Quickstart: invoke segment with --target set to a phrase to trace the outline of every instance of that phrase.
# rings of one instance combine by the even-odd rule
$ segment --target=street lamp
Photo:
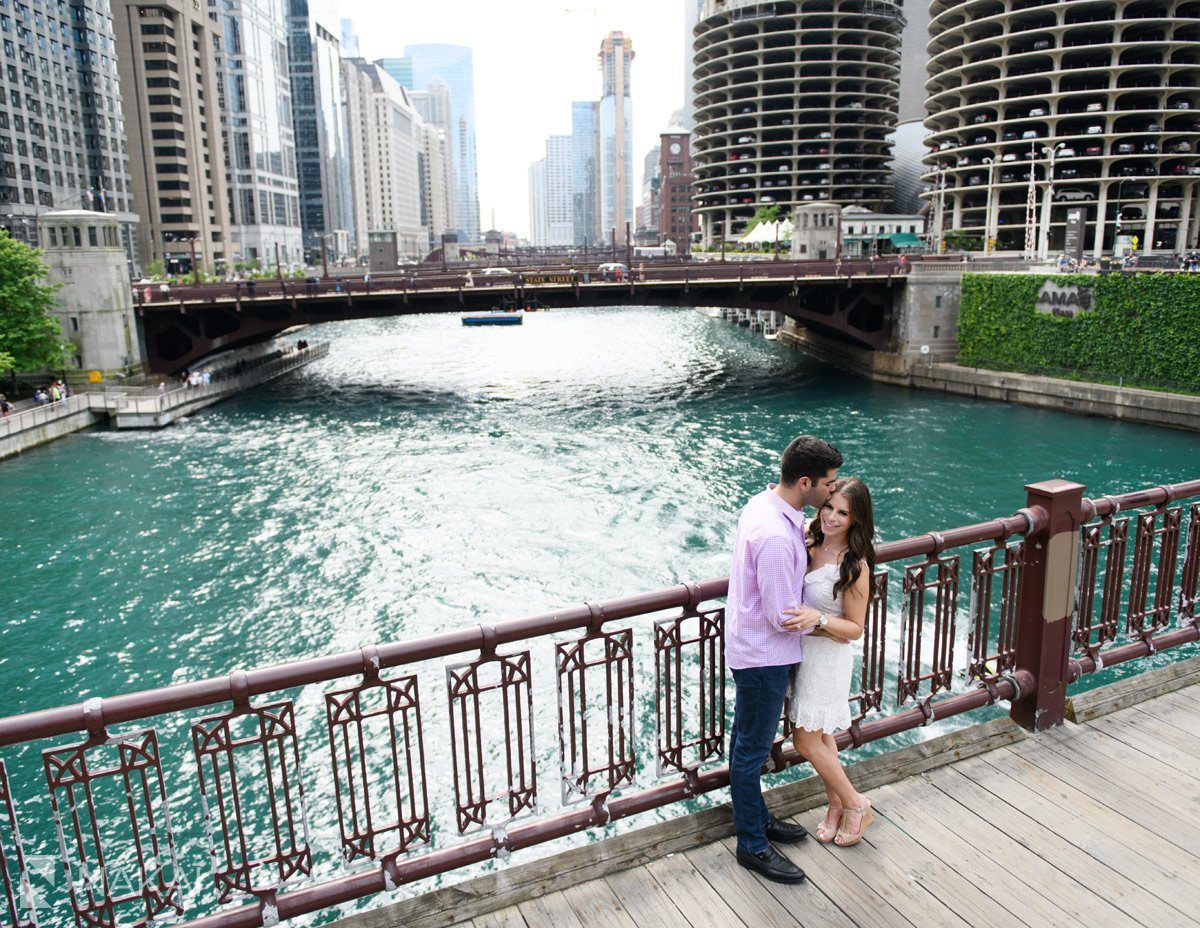
[[[992,250],[992,223],[993,201],[993,175],[995,164],[995,159],[991,157],[983,157],[981,162],[988,166],[987,177],[984,232],[984,247],[985,254],[990,254]]]
[[[945,183],[946,165],[939,161],[937,165],[938,178],[937,187],[938,191],[936,239],[935,254],[942,254],[944,250],[944,221],[945,199]]]
[[[1055,160],[1059,151],[1067,146],[1065,142],[1059,142],[1052,147],[1042,147],[1042,156],[1048,159],[1048,166],[1046,186],[1043,198],[1039,244],[1039,258],[1043,261],[1047,260],[1049,255],[1049,238],[1053,197],[1054,171]],[[1031,164],[1031,173],[1034,168]]]

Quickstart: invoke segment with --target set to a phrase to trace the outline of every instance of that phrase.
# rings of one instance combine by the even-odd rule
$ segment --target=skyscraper
[[[424,124],[404,89],[379,67],[362,59],[343,59],[342,66],[346,81],[351,143],[351,160],[359,254],[366,253],[368,234],[379,231],[398,233],[401,255],[416,259],[428,251],[428,231],[422,224],[421,162],[425,147]]]
[[[694,35],[693,30],[703,16],[704,0],[684,0],[684,69],[684,85],[682,120],[683,127],[689,130],[693,128],[694,86],[692,68]]]
[[[0,72],[0,211],[3,225],[16,237],[33,242],[37,241],[36,214],[49,208],[81,208],[115,213],[132,271],[138,269],[136,218],[132,210],[126,134],[114,45],[113,23],[105,3],[102,13],[83,5],[5,4],[1,8],[6,66]]]
[[[623,237],[625,224],[633,219],[633,203],[632,106],[630,96],[630,69],[634,54],[631,40],[620,31],[609,32],[602,43],[599,55],[602,78],[602,95],[599,105],[599,184],[601,232],[607,236],[615,229],[618,238]]]
[[[433,79],[439,79],[450,91],[450,135],[455,191],[454,222],[461,241],[476,243],[480,241],[480,225],[477,176],[473,66],[473,53],[471,49],[459,46],[440,44],[426,44],[406,47],[405,57],[411,60],[413,88],[418,91],[427,90]]]
[[[573,202],[573,136],[555,135],[547,138],[544,157],[530,166],[531,241],[536,246],[567,247],[574,244]]]
[[[322,252],[322,238],[335,230],[349,233],[328,240],[327,246],[334,246],[337,258],[336,239],[353,240],[353,212],[347,115],[338,38],[310,18],[308,0],[288,0],[288,46],[301,220],[305,250],[312,261]]]
[[[129,161],[133,206],[142,220],[137,224],[139,249],[143,264],[159,260],[167,273],[191,272],[192,253],[203,270],[224,271],[230,241],[228,195],[217,88],[217,63],[220,50],[220,32],[205,10],[177,0],[156,0],[151,5],[139,0],[114,0],[113,12],[116,52],[131,157]]]
[[[224,34],[222,70],[223,128],[228,138],[230,191],[234,256],[247,263],[273,264],[277,247],[281,263],[301,261],[303,254],[296,167],[294,130],[291,118],[291,84],[289,74],[286,25],[272,0],[223,0],[220,16]]]
[[[386,58],[376,59],[375,63],[380,67],[402,86],[410,90],[414,90],[412,60],[406,56],[397,58]]]
[[[598,136],[598,104],[593,101],[576,101],[571,104],[572,122],[572,152],[571,156],[572,180],[573,244],[581,247],[587,245],[593,246],[602,241],[599,223],[597,171]]]
[[[426,91],[410,91],[409,95],[424,124],[424,149],[421,165],[422,193],[422,224],[429,229],[431,247],[436,247],[443,233],[454,228],[453,206],[454,202],[452,155],[450,148],[450,90],[439,80],[434,79]]]

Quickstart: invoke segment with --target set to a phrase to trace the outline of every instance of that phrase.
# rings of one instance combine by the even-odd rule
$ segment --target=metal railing
[[[103,403],[96,403],[94,394],[84,393],[75,393],[60,401],[36,406],[11,413],[7,416],[0,418],[0,438],[4,438],[63,419],[89,409],[104,409]]]
[[[242,390],[328,354],[329,343],[319,343],[306,348],[287,353],[270,361],[251,366],[242,373],[228,376],[205,385],[181,386],[161,393],[153,392],[148,394],[139,389],[136,393],[117,390],[106,394],[107,407],[116,414],[151,415],[162,414],[193,403]]]
[[[0,719],[0,748],[83,733],[42,750],[45,795],[18,798],[0,762],[0,861],[10,924],[32,928],[32,897],[16,814],[50,816],[57,830],[67,889],[54,902],[84,925],[138,924],[189,915],[191,928],[252,928],[347,902],[715,790],[729,783],[723,760],[729,708],[723,646],[725,579],[716,579],[492,625],[486,625]],[[1069,684],[1095,670],[1199,639],[1200,480],[1087,501],[1081,485],[1055,480],[1028,486],[1026,504],[1016,515],[882,545],[866,622],[853,723],[836,737],[841,747],[857,746],[1004,700],[1020,724],[1037,731],[1061,722]],[[301,764],[305,717],[284,690],[320,684],[324,747],[302,753],[305,767],[320,766],[329,784],[321,829],[337,836],[342,866],[314,854]],[[212,875],[202,913],[185,912],[176,839],[185,814],[204,821]],[[210,714],[186,723],[193,778],[187,801],[168,809],[167,795],[180,796],[181,759],[160,754],[159,729],[146,720],[203,708]],[[107,878],[105,861],[121,853],[137,880],[124,894]],[[769,761],[776,771],[800,762],[785,729]],[[536,718],[558,722],[555,749],[539,753],[534,737]],[[653,701],[652,731],[637,731],[637,697]],[[542,817],[540,786],[557,773],[558,799]],[[109,847],[103,822],[124,823],[125,846]],[[214,912],[211,907],[237,900],[250,903]]]

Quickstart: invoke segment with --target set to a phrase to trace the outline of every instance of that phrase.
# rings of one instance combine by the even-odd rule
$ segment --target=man
[[[808,834],[803,827],[781,821],[769,813],[761,793],[761,768],[768,757],[780,723],[791,666],[803,659],[803,636],[821,621],[818,610],[806,610],[797,617],[784,616],[783,610],[801,605],[807,562],[804,528],[804,506],[821,507],[826,501],[844,458],[836,448],[812,436],[801,436],[792,441],[782,455],[780,481],[753,497],[742,510],[735,536],[725,620],[725,653],[737,687],[729,752],[731,794],[739,864],[779,883],[798,883],[806,879],[802,870],[777,851],[770,842],[788,843],[801,840]]]

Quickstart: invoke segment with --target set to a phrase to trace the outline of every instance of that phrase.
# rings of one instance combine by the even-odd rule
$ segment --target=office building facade
[[[37,215],[49,209],[80,208],[114,214],[132,274],[140,272],[136,216],[133,210],[127,132],[122,105],[113,20],[107,3],[80,2],[49,7],[13,2],[0,3],[0,35],[4,46],[0,64],[0,225],[18,239],[38,243]]]
[[[454,204],[454,223],[460,242],[477,243],[481,241],[477,175],[473,58],[471,49],[459,46],[439,44],[407,46],[404,57],[411,62],[412,90],[427,91],[431,82],[438,80],[448,88],[450,96],[450,144],[453,160]]]
[[[599,139],[598,134],[598,104],[593,101],[575,101],[571,103],[572,141],[571,167],[572,179],[573,242],[576,247],[594,246],[603,240],[600,230],[599,209],[599,189],[597,173]]]
[[[223,37],[221,67],[223,128],[228,146],[232,249],[235,264],[270,267],[278,260],[283,267],[299,264],[304,256],[301,226],[287,41],[287,24],[274,0],[224,0],[219,14]]]
[[[306,256],[310,262],[318,262],[324,250],[325,257],[345,258],[338,243],[353,240],[353,194],[350,171],[349,130],[338,37],[311,19],[307,0],[288,0],[288,46],[301,225]]]

